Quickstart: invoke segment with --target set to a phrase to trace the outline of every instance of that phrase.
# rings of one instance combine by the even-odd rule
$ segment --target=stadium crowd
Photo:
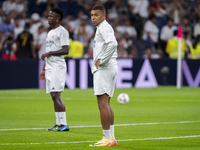
[[[93,58],[93,39],[96,27],[92,25],[90,18],[90,10],[95,5],[104,5],[107,12],[107,20],[112,26],[115,32],[116,38],[118,42],[118,57],[123,58],[147,58],[151,59],[166,58],[177,58],[177,47],[178,43],[177,38],[177,30],[179,25],[181,25],[183,37],[182,48],[182,58],[189,59],[200,59],[200,0],[2,0],[0,4],[0,59],[40,59],[41,55],[45,52],[45,42],[49,27],[47,19],[49,10],[54,7],[60,7],[63,11],[64,17],[61,24],[68,30],[70,38],[70,51],[67,57],[74,58]]]

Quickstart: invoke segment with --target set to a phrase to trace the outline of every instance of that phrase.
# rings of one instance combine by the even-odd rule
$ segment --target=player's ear
[[[103,18],[106,19],[106,15],[107,14],[103,13]]]

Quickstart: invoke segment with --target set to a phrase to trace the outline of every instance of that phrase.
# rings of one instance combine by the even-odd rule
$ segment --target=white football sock
[[[59,114],[59,112],[55,112],[56,120],[56,125],[60,125]]]
[[[103,130],[103,138],[111,138],[111,134],[110,129],[108,130]]]
[[[110,125],[111,137],[114,137],[114,125]]]
[[[67,125],[66,118],[66,112],[59,112],[59,116],[60,124],[63,125]]]

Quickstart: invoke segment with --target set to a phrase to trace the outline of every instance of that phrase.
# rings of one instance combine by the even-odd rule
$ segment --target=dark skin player
[[[61,92],[52,92],[50,93],[52,98],[54,102],[54,106],[55,112],[64,112],[65,110],[65,106],[60,96],[61,94]],[[59,14],[55,13],[57,12],[50,11],[48,15],[48,22],[51,28],[54,29],[55,29],[60,26],[60,18]],[[63,55],[67,55],[69,51],[69,47],[67,44],[66,46],[62,46],[62,49],[61,49],[57,51],[48,52],[43,54],[42,55],[41,57],[43,61],[46,57],[48,57],[52,55],[56,56]],[[45,80],[45,64],[39,78],[42,80]]]

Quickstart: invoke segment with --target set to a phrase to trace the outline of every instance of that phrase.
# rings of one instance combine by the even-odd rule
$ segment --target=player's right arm
[[[41,72],[39,77],[40,79],[41,80],[45,80],[45,63],[42,70],[42,72]]]

